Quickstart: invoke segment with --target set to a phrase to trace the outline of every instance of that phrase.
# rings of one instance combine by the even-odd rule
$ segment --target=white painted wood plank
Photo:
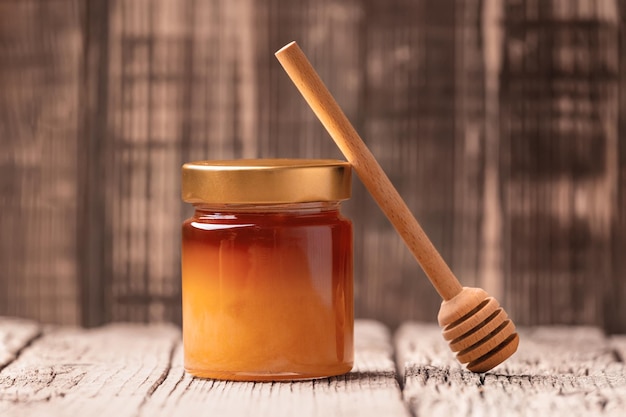
[[[93,416],[106,415],[118,417],[135,416],[141,405],[167,375],[173,349],[180,338],[180,332],[172,326],[165,325],[153,326],[118,324],[92,330],[69,328],[52,329],[23,351],[17,360],[11,363],[0,372],[0,413],[3,417],[18,416]]]
[[[93,330],[66,328],[48,328],[39,339],[39,326],[31,322],[1,319],[0,335],[4,335],[2,349],[17,356],[0,371],[0,416],[63,416],[86,415],[145,416],[211,415],[334,416],[359,415],[410,416],[407,407],[416,415],[508,415],[598,415],[619,416],[626,410],[626,375],[623,359],[626,352],[626,336],[617,336],[607,339],[598,329],[553,327],[519,331],[522,337],[519,351],[515,356],[489,373],[480,375],[465,371],[453,358],[435,325],[413,323],[402,326],[395,335],[397,362],[403,376],[405,405],[397,382],[392,346],[387,328],[376,322],[356,321],[356,363],[353,372],[340,377],[298,382],[264,383],[246,383],[195,379],[184,373],[179,330],[168,326],[115,325]]]
[[[32,321],[23,319],[4,317],[0,317],[0,370],[13,361],[21,350],[41,334],[41,326]]]
[[[309,381],[252,383],[197,379],[185,374],[182,361],[182,350],[180,344],[175,354],[171,370],[165,380],[143,406],[140,415],[154,417],[179,415],[210,416],[217,415],[240,416],[341,416],[410,416],[403,403],[399,386],[397,382],[392,347],[388,330],[378,322],[357,320],[355,327],[355,366],[353,371],[343,376]]]
[[[594,328],[547,327],[530,330],[520,329],[520,345],[517,354],[487,374],[474,374],[465,370],[454,360],[445,343],[437,325],[413,323],[401,326],[395,336],[398,365],[404,376],[404,398],[415,415],[525,416],[548,415],[578,416],[593,415],[623,416],[626,409],[626,374],[623,363],[600,331]]]
[[[488,407],[495,407],[495,404],[506,404],[506,407],[518,411],[520,415],[532,416],[550,414],[570,417],[595,415],[610,416],[626,416],[626,370],[616,355],[608,340],[599,329],[588,327],[564,327],[548,326],[520,332],[521,341],[519,351],[510,363],[503,364],[499,373],[485,375],[484,382],[485,389],[499,394],[483,396]]]

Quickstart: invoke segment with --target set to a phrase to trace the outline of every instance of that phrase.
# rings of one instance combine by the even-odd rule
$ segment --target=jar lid
[[[351,165],[345,161],[322,159],[239,159],[190,162],[182,166],[182,200],[189,203],[237,204],[271,204],[311,202],[320,201],[337,201],[351,198]]]

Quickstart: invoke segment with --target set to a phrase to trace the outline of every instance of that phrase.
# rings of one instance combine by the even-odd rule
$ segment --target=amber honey
[[[272,380],[313,378],[340,374],[350,371],[353,361],[353,343],[352,224],[340,213],[340,201],[350,196],[349,165],[338,161],[258,160],[254,161],[229,161],[212,171],[201,164],[203,171],[198,175],[206,181],[225,181],[224,167],[238,166],[235,176],[255,176],[259,170],[267,174],[275,168],[280,172],[268,175],[264,180],[269,190],[253,197],[245,193],[238,197],[226,188],[216,191],[220,184],[208,185],[195,177],[191,182],[183,167],[183,198],[195,205],[195,213],[182,226],[183,339],[186,371],[198,377],[241,380]],[[309,189],[298,191],[303,175],[312,177]]]

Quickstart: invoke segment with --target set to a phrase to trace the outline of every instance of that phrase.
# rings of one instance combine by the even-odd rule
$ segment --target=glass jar
[[[195,213],[182,226],[182,276],[183,334],[185,369],[194,376],[220,379],[255,380],[304,379],[337,375],[350,371],[353,363],[353,262],[352,223],[340,214],[340,202],[351,197],[351,168],[347,162],[328,160],[259,159],[255,160],[205,161],[185,164],[182,169],[182,199],[195,206]]]

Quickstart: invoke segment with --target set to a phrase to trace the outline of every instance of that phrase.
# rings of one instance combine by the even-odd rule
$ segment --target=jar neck
[[[273,213],[305,215],[326,212],[339,211],[341,201],[327,201],[325,202],[289,203],[273,204],[210,204],[202,203],[194,204],[195,212],[195,216],[211,216],[225,214],[240,214],[253,213],[257,214],[264,213]]]

